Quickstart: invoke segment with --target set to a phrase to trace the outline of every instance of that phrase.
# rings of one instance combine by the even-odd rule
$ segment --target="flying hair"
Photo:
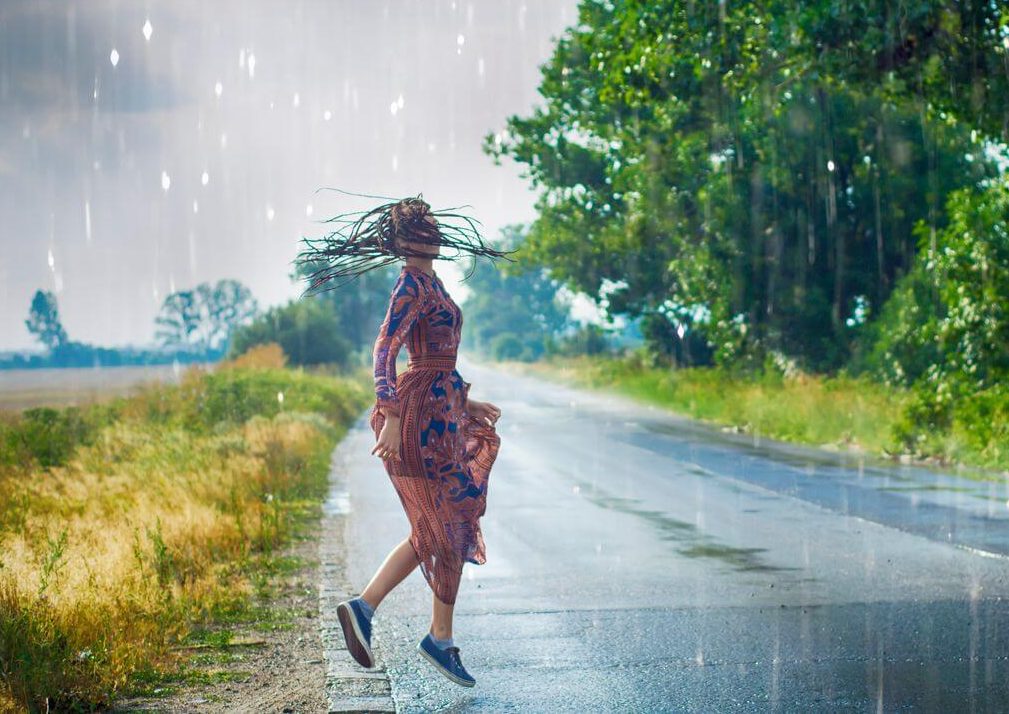
[[[479,221],[455,212],[466,205],[434,211],[421,195],[399,199],[350,193],[339,189],[332,189],[349,195],[383,199],[388,201],[369,210],[344,213],[319,222],[338,225],[332,232],[320,238],[301,238],[305,246],[294,261],[303,269],[304,278],[309,284],[301,297],[340,288],[369,271],[381,268],[409,256],[455,261],[459,256],[434,255],[411,249],[409,243],[437,245],[470,255],[506,259],[515,263],[508,255],[517,251],[498,251],[485,243],[474,223],[482,225]],[[396,237],[403,239],[405,246],[397,245]],[[457,219],[466,225],[454,225],[450,222]]]

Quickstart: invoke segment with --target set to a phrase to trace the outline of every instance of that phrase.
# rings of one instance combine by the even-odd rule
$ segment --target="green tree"
[[[48,350],[53,351],[57,350],[69,340],[60,318],[56,297],[51,291],[37,290],[30,305],[29,316],[25,323],[27,328]]]
[[[233,335],[229,349],[229,357],[235,357],[247,351],[250,347],[271,342],[278,342],[292,365],[308,365],[331,363],[343,366],[349,363],[353,345],[341,333],[338,319],[331,309],[322,301],[316,298],[306,298],[269,309],[249,324],[238,328]]]
[[[175,348],[191,348],[204,352],[225,349],[233,331],[239,326],[248,322],[258,314],[258,305],[250,290],[237,280],[222,279],[212,286],[208,283],[201,283],[192,290],[174,292],[166,297],[156,321],[158,326],[157,337],[163,346]]]
[[[709,343],[713,357],[728,362],[746,352],[781,351],[817,368],[839,367],[847,359],[861,320],[873,318],[916,256],[912,228],[923,219],[934,233],[944,225],[943,196],[997,173],[973,127],[930,102],[936,86],[912,91],[902,74],[935,59],[907,58],[901,69],[868,75],[848,55],[867,61],[878,51],[898,56],[903,19],[882,13],[883,3],[802,2],[684,3],[627,1],[582,3],[577,25],[562,36],[550,61],[543,65],[540,92],[546,101],[528,117],[510,117],[504,130],[486,137],[484,148],[497,161],[506,155],[527,166],[533,187],[539,190],[538,217],[529,230],[527,256],[573,289],[596,296],[607,280],[623,285],[610,296],[609,312],[648,317],[649,338]],[[908,13],[915,29],[936,13],[916,7]],[[835,32],[851,33],[850,45],[834,48]],[[670,353],[680,348],[669,342],[658,347]],[[882,34],[865,30],[878,19]]]
[[[558,293],[561,283],[552,279],[542,267],[528,264],[521,260],[521,246],[525,238],[522,226],[512,225],[503,229],[495,247],[501,250],[519,250],[517,263],[490,263],[478,260],[465,281],[471,291],[463,304],[463,344],[475,350],[500,358],[533,360],[545,353],[548,338],[570,326],[569,305]]]

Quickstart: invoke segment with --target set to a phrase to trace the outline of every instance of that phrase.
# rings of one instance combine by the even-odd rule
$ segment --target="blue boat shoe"
[[[419,652],[429,661],[446,677],[457,684],[467,687],[474,687],[475,679],[466,671],[461,662],[458,647],[451,646],[441,650],[434,642],[430,632],[418,645]]]
[[[337,612],[345,639],[347,649],[355,660],[363,667],[370,669],[376,666],[370,644],[371,632],[371,622],[365,617],[357,598],[351,600],[338,603]]]

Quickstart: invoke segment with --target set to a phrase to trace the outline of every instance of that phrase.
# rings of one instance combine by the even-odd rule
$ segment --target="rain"
[[[611,711],[660,712],[1009,711],[1009,340],[1009,4],[863,1],[783,4],[612,0],[168,2],[13,0],[0,6],[0,664],[0,711]],[[315,279],[339,266],[341,230],[376,204],[422,197],[432,210],[474,218],[484,242],[510,259],[442,247],[432,258],[396,254],[394,241],[368,243],[380,265],[343,284]],[[364,596],[382,589],[404,557],[410,567],[364,611]],[[447,562],[459,600],[437,603]]]

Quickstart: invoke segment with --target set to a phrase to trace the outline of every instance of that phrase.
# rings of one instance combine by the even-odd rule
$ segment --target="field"
[[[134,394],[67,408],[40,407],[3,414],[0,433],[0,710],[89,709],[108,705],[124,695],[144,693],[178,677],[185,665],[184,652],[221,638],[220,625],[253,617],[253,601],[271,573],[285,568],[278,556],[307,520],[316,518],[325,491],[331,450],[368,401],[369,391],[359,378],[313,374],[282,367],[282,357],[267,353],[220,366],[212,373],[198,367],[187,369],[176,383],[148,384]],[[110,388],[133,390],[127,378]]]

